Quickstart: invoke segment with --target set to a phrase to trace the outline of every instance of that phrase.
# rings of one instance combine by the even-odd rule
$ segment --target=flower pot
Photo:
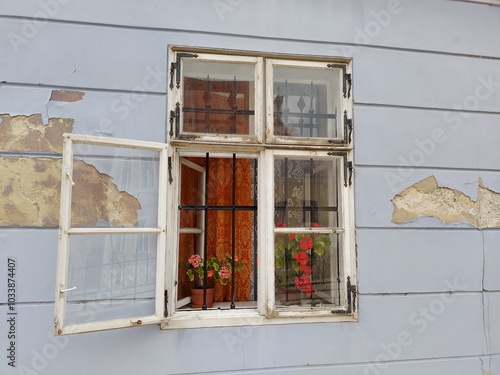
[[[294,287],[289,287],[288,290],[288,301],[287,298],[287,288],[283,287],[279,287],[278,290],[278,298],[282,305],[296,305],[300,304],[301,300],[301,291],[298,290]]]
[[[204,289],[202,288],[192,288],[191,291],[191,307],[194,308],[202,308],[203,304],[203,297]],[[214,293],[214,289],[213,287],[211,288],[206,288],[206,302],[207,308],[209,308],[213,307]]]

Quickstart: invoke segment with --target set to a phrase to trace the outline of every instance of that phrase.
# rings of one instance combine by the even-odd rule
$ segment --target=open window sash
[[[165,288],[166,196],[163,192],[167,187],[167,159],[166,144],[122,139],[70,134],[65,134],[62,165],[61,197],[55,308],[55,335],[61,335],[160,323],[165,314]]]

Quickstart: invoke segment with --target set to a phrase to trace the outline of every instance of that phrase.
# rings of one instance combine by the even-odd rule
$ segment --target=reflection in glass
[[[274,114],[274,135],[281,136],[306,138],[332,138],[337,139],[343,137],[339,112],[341,103],[340,91],[336,88],[340,87],[340,73],[336,70],[295,68],[285,67],[274,67],[273,98]]]
[[[72,227],[155,227],[157,223],[159,159],[159,154],[155,151],[99,146],[75,145],[72,179],[74,183],[72,190]]]
[[[254,76],[255,66],[251,64],[210,62],[186,60],[183,64],[183,123],[182,131],[192,133],[250,135],[254,133],[254,94],[255,88]]]
[[[70,324],[77,323],[91,322],[137,316],[153,315],[155,311],[156,255],[156,235],[140,234],[94,235],[76,235],[70,237],[70,246],[67,287],[76,289],[67,292],[67,307],[66,322]],[[139,244],[147,244],[147,248],[138,248]]]

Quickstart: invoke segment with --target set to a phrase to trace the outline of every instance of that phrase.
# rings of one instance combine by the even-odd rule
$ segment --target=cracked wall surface
[[[36,114],[29,116],[11,116],[7,114],[0,114],[0,151],[15,152],[45,152],[62,153],[62,134],[66,132],[71,132],[75,120],[66,118],[50,118],[48,124],[44,125],[41,114]]]
[[[0,157],[0,227],[57,227],[59,223],[59,206],[61,182],[61,159],[56,157],[34,157],[5,155]],[[141,207],[137,199],[126,192],[119,191],[116,185],[112,182],[113,178],[98,171],[95,167],[80,160],[75,160],[73,176],[72,222],[72,226],[95,226],[98,219],[104,220],[116,226],[132,226],[137,224],[137,212]],[[2,114],[0,126],[0,152],[18,153],[39,152],[58,154],[62,153],[63,133],[72,131],[73,119],[51,118],[48,124],[44,126],[40,115],[22,116],[13,116]]]
[[[465,222],[479,229],[488,228],[500,228],[500,193],[492,191],[483,185],[479,178],[478,195],[475,201],[462,192],[451,188],[438,186],[437,182],[434,176],[429,176],[398,194],[392,199],[393,209],[392,222],[396,224],[401,224],[418,219],[419,216],[426,216],[433,217],[447,224]]]

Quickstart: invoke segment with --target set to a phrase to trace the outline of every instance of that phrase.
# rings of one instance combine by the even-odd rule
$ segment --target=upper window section
[[[217,55],[198,55],[188,54],[187,56],[178,58],[177,67],[181,69],[177,99],[176,109],[172,115],[178,116],[176,127],[176,136],[182,139],[191,138],[202,138],[225,137],[245,139],[255,139],[257,135],[256,123],[257,81],[256,77],[258,64],[260,59],[249,57],[236,58]]]
[[[312,62],[302,62],[275,60],[267,60],[267,66],[268,86],[267,91],[268,108],[271,109],[268,114],[268,125],[273,127],[271,141],[278,142],[302,142],[306,140],[313,143],[349,143],[347,124],[348,102],[344,100],[344,91],[345,69],[340,65]]]
[[[173,52],[171,56],[170,85],[169,138],[177,140],[223,142],[282,144],[308,146],[321,146],[350,148],[352,137],[351,65],[347,62],[307,61],[260,56],[250,56],[178,52]]]

